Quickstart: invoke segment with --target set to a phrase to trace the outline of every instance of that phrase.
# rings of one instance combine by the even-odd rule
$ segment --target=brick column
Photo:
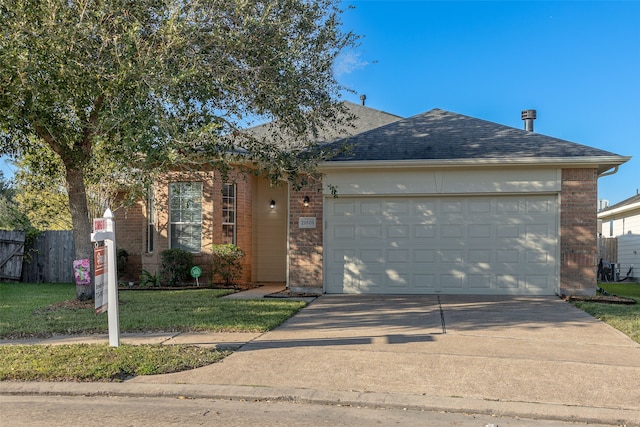
[[[289,218],[289,290],[296,292],[304,292],[316,294],[322,294],[323,278],[323,264],[322,260],[323,250],[323,204],[322,185],[319,183],[312,187],[306,187],[298,191],[290,189],[289,194],[290,205]],[[300,217],[316,217],[316,228],[299,228],[299,221]],[[305,207],[302,203],[306,195],[310,198],[309,206]]]
[[[597,204],[597,169],[563,169],[560,202],[560,250],[561,254],[560,293],[568,295],[574,294],[581,295],[594,295],[597,287],[597,218],[596,214]]]

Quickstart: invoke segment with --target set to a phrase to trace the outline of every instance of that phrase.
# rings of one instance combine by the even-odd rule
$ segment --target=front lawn
[[[282,299],[265,299],[253,300],[223,299],[219,297],[233,292],[228,290],[198,289],[194,290],[148,291],[119,291],[119,315],[121,332],[193,331],[262,332],[275,328],[305,306],[305,302]],[[107,313],[95,315],[93,302],[82,303],[75,300],[75,286],[67,284],[30,284],[0,283],[0,338],[47,337],[58,334],[91,334],[108,332]]]
[[[168,373],[197,368],[221,360],[231,352],[185,345],[122,345],[116,348],[101,344],[78,344],[74,345],[0,345],[0,380],[31,381],[118,381],[134,376]],[[262,332],[275,328],[305,306],[305,302],[280,299],[239,300],[219,298],[233,291],[227,290],[198,289],[194,290],[149,291],[119,291],[119,315],[121,332],[189,331]],[[108,333],[107,313],[95,315],[93,302],[79,302],[75,300],[75,286],[67,284],[30,284],[0,283],[0,338],[5,339],[52,336],[58,334],[80,334]]]
[[[624,333],[636,342],[640,343],[640,284],[632,283],[601,283],[600,287],[605,290],[610,294],[634,299],[639,303],[632,305],[611,304],[596,302],[574,302],[574,305]]]

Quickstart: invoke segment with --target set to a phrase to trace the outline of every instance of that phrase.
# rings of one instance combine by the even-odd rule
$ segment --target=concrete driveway
[[[621,333],[555,297],[476,297],[443,295],[437,296],[322,296],[280,327],[257,338],[220,363],[192,371],[159,376],[134,378],[133,383],[211,384],[382,393],[396,393],[427,396],[571,405],[593,408],[640,409],[640,346]]]

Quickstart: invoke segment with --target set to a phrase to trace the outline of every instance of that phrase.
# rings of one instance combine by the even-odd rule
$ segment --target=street
[[[420,425],[475,427],[574,426],[585,425],[559,421],[519,419],[467,414],[417,411],[413,410],[354,407],[331,405],[304,404],[289,402],[212,400],[208,399],[114,397],[43,396],[35,395],[17,396],[2,395],[0,399],[0,411],[3,426],[71,426],[94,425],[129,426],[221,425],[228,426],[364,426],[381,425],[413,426]]]

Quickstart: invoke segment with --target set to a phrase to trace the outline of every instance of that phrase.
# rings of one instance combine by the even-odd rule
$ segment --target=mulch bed
[[[628,298],[615,295],[605,295],[587,296],[573,295],[569,296],[563,295],[563,299],[567,301],[592,302],[614,304],[621,304],[632,305],[638,302],[634,299]]]

